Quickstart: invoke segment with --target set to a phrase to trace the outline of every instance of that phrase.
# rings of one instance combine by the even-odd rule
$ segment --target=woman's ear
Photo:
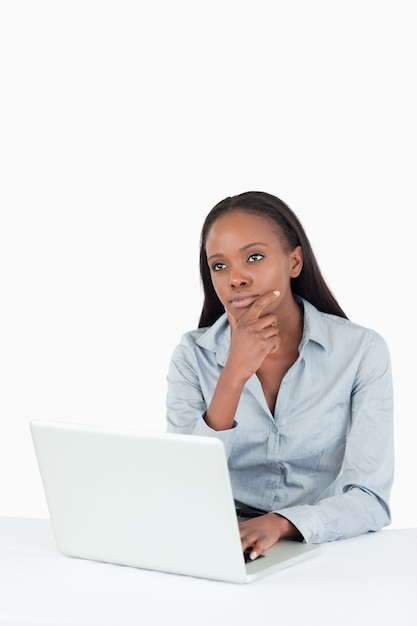
[[[303,265],[303,252],[301,246],[297,246],[290,254],[290,274],[291,278],[295,278],[299,276],[301,272]]]

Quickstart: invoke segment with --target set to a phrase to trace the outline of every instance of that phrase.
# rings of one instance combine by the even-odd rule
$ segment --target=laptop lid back
[[[236,582],[246,582],[246,575],[228,470],[222,442],[215,438],[119,430],[89,426],[48,422],[32,422],[30,426],[56,541],[58,549],[67,555],[136,567]]]

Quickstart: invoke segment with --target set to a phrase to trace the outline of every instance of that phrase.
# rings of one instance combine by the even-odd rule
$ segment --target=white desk
[[[417,626],[417,529],[387,530],[348,540],[323,545],[318,556],[248,585],[237,585],[98,563],[65,557],[56,550],[49,520],[38,519],[0,518],[0,624],[10,626],[50,625],[117,626],[133,625],[150,626],[271,626],[375,626]]]

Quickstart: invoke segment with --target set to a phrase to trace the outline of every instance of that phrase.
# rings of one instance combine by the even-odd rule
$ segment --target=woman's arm
[[[276,316],[272,314],[262,315],[264,308],[279,296],[278,291],[268,293],[256,299],[238,322],[233,316],[228,313],[228,317],[231,331],[231,343],[227,361],[220,375],[212,398],[204,418],[208,426],[216,431],[225,430],[232,428],[237,408],[243,388],[248,379],[258,370],[267,355],[278,350],[280,343],[279,333]]]
[[[357,373],[351,396],[351,425],[347,438],[343,463],[339,476],[317,502],[289,507],[240,523],[241,536],[244,549],[250,546],[254,547],[255,556],[284,536],[315,543],[344,539],[372,531],[377,531],[390,523],[389,497],[393,479],[394,463],[393,424],[393,396],[390,360],[387,347],[382,338],[374,333],[370,333]]]
[[[348,538],[372,531],[377,531],[390,523],[389,499],[394,473],[393,398],[391,366],[388,349],[383,339],[375,333],[369,333],[368,342],[363,354],[352,391],[351,400],[351,425],[347,438],[342,468],[331,491],[336,495],[325,495],[314,504],[289,507],[275,511],[285,517],[297,527],[307,542],[316,543]]]

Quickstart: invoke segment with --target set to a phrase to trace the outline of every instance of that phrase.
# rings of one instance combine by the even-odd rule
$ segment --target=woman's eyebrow
[[[262,246],[267,247],[267,244],[262,242],[254,242],[247,244],[240,248],[240,251],[244,251],[254,246]],[[208,257],[208,261],[214,258],[219,258],[223,256],[225,256],[224,255],[220,253],[215,253],[217,254],[213,254]]]

